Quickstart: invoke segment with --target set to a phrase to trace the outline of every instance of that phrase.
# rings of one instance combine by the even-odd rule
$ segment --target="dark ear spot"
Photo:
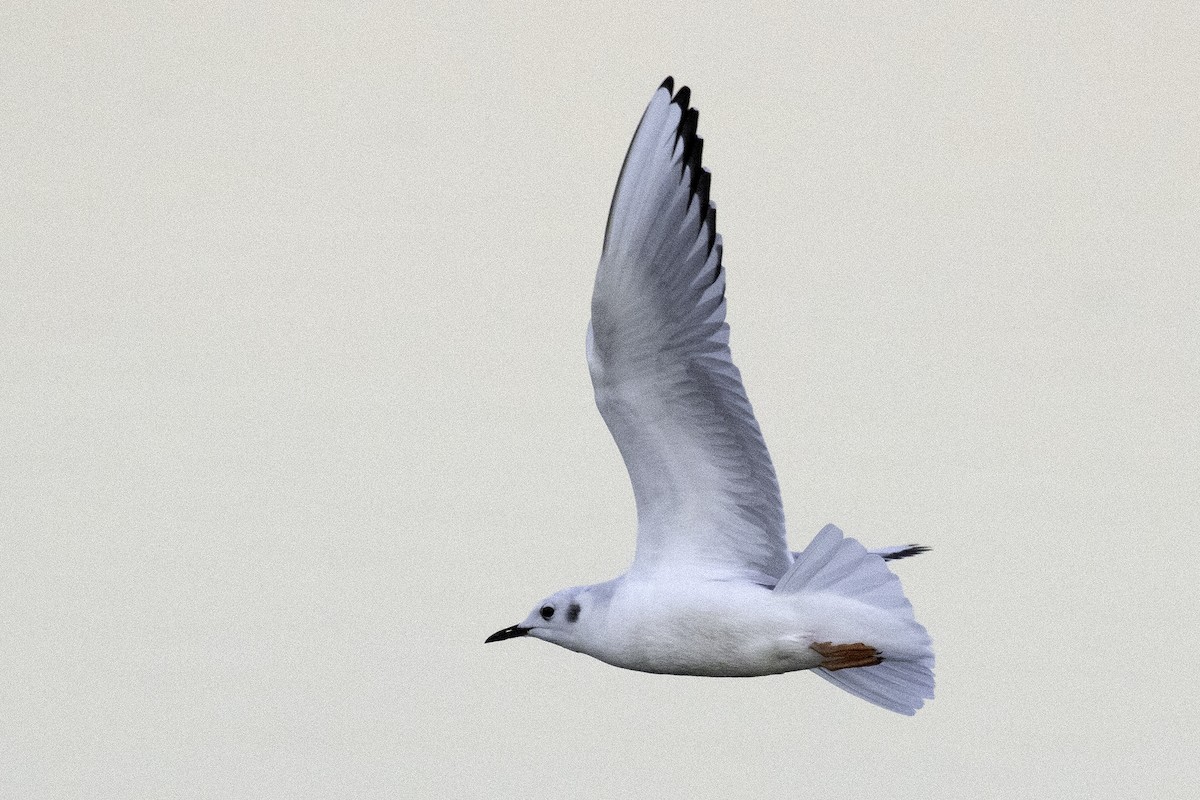
[[[569,605],[567,612],[567,622],[573,623],[577,621],[581,610],[579,604],[573,603]]]

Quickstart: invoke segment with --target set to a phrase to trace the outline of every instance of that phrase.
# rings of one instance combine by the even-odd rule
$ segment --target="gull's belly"
[[[661,587],[633,587],[627,597],[615,598],[607,627],[604,647],[591,654],[615,666],[646,672],[719,677],[745,677],[780,673],[816,667],[822,658],[810,648],[814,638],[805,629],[793,607],[769,590],[752,586],[736,586],[708,583],[691,590],[675,586],[664,592]]]

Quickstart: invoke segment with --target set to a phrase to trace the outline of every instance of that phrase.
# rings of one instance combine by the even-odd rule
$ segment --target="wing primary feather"
[[[682,169],[693,163],[693,153],[696,147],[696,142],[703,142],[696,134],[698,119],[698,111],[694,109],[688,109],[681,121],[679,136],[683,144],[683,152],[680,160]]]
[[[681,111],[687,112],[689,106],[691,90],[687,85],[681,87],[675,95],[673,102],[680,106]]]
[[[685,139],[690,139],[696,136],[698,125],[698,110],[694,108],[686,108],[681,118],[679,126],[677,130],[677,135]]]
[[[689,187],[692,197],[696,194],[701,174],[704,171],[702,167],[702,159],[704,140],[700,137],[695,137],[692,147],[690,148],[689,159],[687,163],[687,167],[690,171],[690,183]]]
[[[699,177],[694,179],[693,196],[699,196],[702,221],[706,211],[710,204],[709,199],[711,183],[711,174],[708,169],[699,168],[698,173]]]
[[[637,142],[636,132],[628,146],[623,160],[616,187],[610,205],[608,217],[606,224],[602,250],[602,254],[607,251],[610,241],[610,237],[614,220],[614,213],[618,200],[622,193],[622,186],[627,177],[630,166],[630,160],[634,151],[634,146]],[[669,97],[673,89],[673,78],[669,75],[660,86],[658,91],[666,90]],[[653,101],[647,107],[639,121],[638,130],[640,131],[653,107]]]

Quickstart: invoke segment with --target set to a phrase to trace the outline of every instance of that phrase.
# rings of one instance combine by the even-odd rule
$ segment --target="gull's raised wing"
[[[613,198],[593,295],[587,354],[597,405],[623,456],[634,489],[638,518],[638,542],[631,573],[673,572],[774,584],[790,565],[778,486],[772,463],[728,346],[721,239],[716,232],[716,211],[709,201],[710,173],[701,167],[702,140],[696,135],[697,111],[689,108],[690,90],[684,86],[672,98],[673,82],[669,77],[652,98],[630,145]]]

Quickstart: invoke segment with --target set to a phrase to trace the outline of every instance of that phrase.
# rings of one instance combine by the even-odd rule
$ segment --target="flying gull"
[[[932,643],[886,562],[925,551],[919,545],[870,550],[829,524],[799,554],[788,549],[779,488],[770,457],[730,352],[721,239],[710,194],[710,173],[701,166],[702,144],[687,86],[676,92],[669,76],[652,97],[631,142],[614,192],[594,287],[586,351],[596,402],[626,464],[637,503],[637,544],[629,571],[607,582],[564,589],[539,602],[523,622],[494,633],[487,643],[529,635],[631,670],[693,676],[746,677],[809,670],[864,700],[909,716],[934,694]]]

